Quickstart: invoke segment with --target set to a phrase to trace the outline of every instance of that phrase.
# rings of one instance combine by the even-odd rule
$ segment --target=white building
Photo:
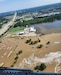
[[[19,35],[25,35],[34,34],[32,33],[37,31],[36,30],[34,27],[29,27],[31,28],[25,28],[24,31],[19,32]]]
[[[24,33],[24,31],[20,32],[19,31],[19,35],[23,35]]]
[[[30,27],[29,30],[31,32],[36,32],[36,29],[34,27]]]

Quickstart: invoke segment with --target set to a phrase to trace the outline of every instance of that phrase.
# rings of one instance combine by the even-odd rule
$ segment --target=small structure
[[[19,31],[19,35],[26,36],[35,36],[36,34],[35,35],[36,29],[33,28],[35,27],[28,27],[27,25],[25,29],[24,27],[24,30],[20,32]]]
[[[36,29],[34,27],[30,27],[29,30],[31,32],[36,32]]]
[[[19,32],[19,35],[23,35],[24,34],[24,30],[23,32]]]
[[[59,44],[61,42],[54,42],[54,44]]]
[[[46,48],[49,48],[49,46],[46,46]]]
[[[33,45],[32,48],[35,48]]]

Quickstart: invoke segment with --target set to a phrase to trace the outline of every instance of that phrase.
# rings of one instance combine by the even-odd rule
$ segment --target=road
[[[15,20],[16,20],[16,17],[17,13],[15,13],[12,20],[6,24],[4,24],[0,30],[0,36],[6,32],[10,27],[11,26],[13,25]]]

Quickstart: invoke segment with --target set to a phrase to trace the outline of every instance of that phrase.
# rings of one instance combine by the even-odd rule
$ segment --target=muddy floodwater
[[[36,29],[36,33],[48,34],[53,33],[61,33],[61,20],[60,20],[58,21],[57,21],[46,23],[37,24],[33,25]]]

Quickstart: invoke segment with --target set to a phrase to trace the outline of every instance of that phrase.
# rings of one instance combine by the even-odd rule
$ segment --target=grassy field
[[[8,31],[11,32],[16,32],[24,30],[24,27],[14,27],[16,28],[12,28]]]

